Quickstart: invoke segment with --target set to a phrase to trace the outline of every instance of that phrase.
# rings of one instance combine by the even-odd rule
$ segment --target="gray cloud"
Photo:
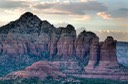
[[[28,3],[24,1],[11,1],[7,0],[3,0],[1,1],[0,2],[0,8],[4,9],[8,9],[22,7],[28,7],[30,6],[26,4]]]
[[[128,8],[121,8],[118,10],[123,11],[127,11],[128,13]]]
[[[124,18],[128,18],[128,8],[119,8],[119,9],[112,11],[110,11],[110,14],[113,16],[111,17],[118,18],[123,17]]]
[[[51,8],[57,10],[64,11],[68,12],[72,14],[77,14],[82,15],[87,13],[85,12],[97,12],[106,11],[107,10],[107,6],[106,8],[103,4],[96,1],[90,1],[86,2],[81,2],[73,3],[74,2],[67,3],[60,3],[58,2],[54,3],[50,3],[38,4],[33,7],[37,9],[43,9],[41,10],[46,9],[50,9]]]

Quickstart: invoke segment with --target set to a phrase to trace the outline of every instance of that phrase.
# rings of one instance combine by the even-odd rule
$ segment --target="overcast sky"
[[[0,12],[1,10],[0,17],[0,24],[1,26],[8,23],[8,22],[13,21],[17,19],[24,13],[28,11],[33,13],[43,20],[48,20],[50,23],[55,25],[56,26],[65,26],[68,24],[72,24],[75,28],[79,30],[81,29],[85,29],[87,30],[96,32],[98,36],[99,36],[101,40],[104,40],[108,35],[112,35],[116,40],[123,41],[128,41],[128,0],[0,0]]]

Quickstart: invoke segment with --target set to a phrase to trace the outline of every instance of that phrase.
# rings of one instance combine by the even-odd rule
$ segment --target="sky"
[[[41,19],[44,20],[48,20],[49,22],[57,27],[61,26],[65,26],[68,24],[72,24],[75,28],[76,30],[81,31],[84,29],[85,29],[88,31],[92,31],[96,33],[100,38],[100,40],[106,40],[104,39],[108,36],[112,36],[116,39],[114,40],[123,41],[128,41],[128,0],[0,0],[0,12],[1,10],[0,17],[0,26],[4,25],[19,18],[23,13],[27,12],[31,12],[36,15]]]

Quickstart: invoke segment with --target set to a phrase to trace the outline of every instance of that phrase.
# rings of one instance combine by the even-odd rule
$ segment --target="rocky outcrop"
[[[41,79],[45,79],[49,77],[55,79],[63,78],[66,77],[66,74],[65,74],[59,71],[61,70],[57,69],[59,68],[55,66],[57,65],[55,65],[51,62],[45,61],[41,61],[37,62],[26,68],[24,69],[26,70],[21,71],[13,72],[4,77],[4,79],[10,79],[25,78],[31,78],[36,77]]]
[[[29,53],[33,55],[39,56],[43,55],[40,53],[48,51],[48,45],[50,41],[52,30],[53,29],[55,29],[54,26],[49,23],[50,22],[45,21],[41,21],[37,16],[32,14],[33,13],[27,12],[26,13],[22,15],[19,19],[13,22],[11,22],[8,24],[0,28],[0,32],[1,34],[5,34],[5,35],[4,39],[1,39],[2,42],[0,43],[3,45],[2,50],[3,51],[2,54],[13,55],[20,55],[27,54]]]
[[[84,58],[88,55],[89,55],[90,50],[90,46],[92,42],[93,38],[97,37],[95,36],[97,35],[91,32],[86,32],[85,30],[79,34],[75,42],[75,50],[76,56],[81,57],[79,58]]]
[[[110,60],[111,62],[112,60],[116,60],[117,57],[116,57],[116,50],[115,50],[116,49],[116,43],[118,41],[114,40],[114,38],[112,36],[108,36],[105,41],[100,45],[101,46],[101,60]],[[109,59],[106,59],[108,57]],[[105,57],[107,57],[105,58]],[[109,57],[108,56],[109,56]],[[103,58],[104,57],[104,58]]]
[[[35,15],[29,12],[27,12],[21,16],[18,20],[11,22],[8,24],[0,28],[0,59],[4,59],[5,63],[0,64],[1,66],[2,67],[3,67],[9,63],[12,62],[12,64],[10,68],[12,69],[10,70],[14,70],[11,68],[12,67],[16,65],[17,64],[21,64],[20,68],[21,66],[25,67],[26,64],[29,65],[29,60],[31,64],[32,63],[38,60],[45,59],[46,59],[50,56],[51,58],[59,56],[66,57],[71,56],[75,56],[75,51],[74,44],[76,37],[76,33],[75,28],[71,25],[67,25],[67,27],[57,28],[56,28],[46,20],[42,21]],[[1,69],[2,71],[3,72],[7,70],[7,72],[9,71],[7,66],[5,69]],[[8,60],[11,58],[13,60]],[[19,62],[17,63],[15,64],[15,62]]]
[[[57,48],[58,50],[57,55],[62,56],[72,56],[74,53],[74,42],[76,38],[76,32],[73,26],[71,25],[67,25],[67,27],[62,29],[61,35],[57,44]]]
[[[19,19],[4,26],[0,28],[0,33],[5,35],[4,39],[1,39],[1,52],[2,54],[13,55],[21,55],[28,54],[36,56],[43,56],[43,54],[47,52],[47,55],[51,57],[54,56],[76,56],[80,58],[84,58],[88,55],[90,54],[90,49],[92,42],[93,39],[97,37],[96,34],[92,33],[93,32],[84,31],[79,34],[77,38],[76,37],[76,32],[75,28],[71,25],[67,25],[67,27],[65,28],[56,28],[47,21],[42,21],[35,15],[29,12],[24,13]]]
[[[58,48],[57,50],[57,44],[61,35],[61,33],[62,29],[60,28],[56,28],[58,29],[53,29],[52,32],[51,37],[48,48],[49,48],[50,53],[50,57],[55,56],[57,53]]]
[[[98,37],[93,39],[93,41],[91,45],[90,53],[90,57],[89,62],[87,67],[85,67],[85,71],[87,69],[89,69],[89,67],[92,69],[96,68],[95,67],[99,69],[103,69],[117,67],[119,66],[117,61],[116,50],[116,40],[112,39],[114,38],[110,36],[108,36],[104,42],[100,42],[99,44],[99,38]]]
[[[52,63],[45,61],[40,61],[36,63],[35,63],[31,66],[26,68],[25,70],[11,73],[5,77],[23,77],[27,78],[32,77],[38,77],[42,79],[47,77],[49,75],[54,78],[58,78],[59,76],[63,76],[65,75],[60,72],[59,71],[60,67],[56,67],[56,65],[59,66],[64,66],[68,69],[67,72],[75,72],[76,69],[81,69],[80,66],[83,68],[84,62],[83,60],[87,61],[84,63],[88,63],[86,67],[85,68],[85,72],[88,74],[97,74],[103,77],[102,75],[105,74],[115,74],[115,72],[119,72],[116,74],[119,75],[120,73],[119,65],[118,64],[116,54],[116,41],[112,38],[114,37],[108,36],[107,39],[103,42],[99,42],[99,38],[96,34],[92,32],[86,31],[81,32],[77,37],[75,28],[71,25],[67,25],[67,27],[64,27],[56,28],[47,21],[42,21],[35,15],[29,12],[27,12],[21,16],[18,20],[11,22],[8,24],[0,28],[0,55],[2,55],[2,60],[4,55],[5,55],[5,59],[15,58],[18,62],[20,58],[25,56],[30,56],[35,57],[39,59],[44,57],[46,60],[49,56],[52,58],[56,59],[57,57],[63,58],[57,62]],[[71,57],[75,58],[71,61],[67,60]],[[73,68],[77,68],[75,69],[73,71]],[[124,72],[121,72],[121,76],[122,74]],[[63,61],[62,63],[59,62]],[[26,57],[24,58],[27,59]],[[81,58],[79,59],[76,58]]]
[[[112,39],[114,38],[110,36],[108,36],[104,42],[100,44],[100,59],[99,66],[104,66],[101,68],[105,67],[106,68],[110,68],[115,66],[119,66],[118,65],[116,53],[116,40]]]
[[[68,24],[66,28],[56,28],[47,21],[41,21],[37,16],[32,14],[33,13],[27,12],[26,13],[22,15],[19,19],[4,26],[0,28],[0,33],[5,34],[6,36],[2,42],[3,48],[1,48],[3,52],[2,53],[2,54],[13,55],[21,55],[29,53],[29,54],[37,56],[43,56],[43,54],[41,53],[49,52],[50,56],[53,56],[57,54],[57,55],[62,56],[72,56],[74,53],[74,42],[76,38],[76,32],[73,26]],[[20,50],[19,51],[18,46],[20,46]]]
[[[93,69],[98,65],[100,57],[100,49],[99,51],[100,48],[99,43],[99,39],[100,38],[96,37],[92,39],[92,44],[90,46],[90,53],[88,65],[85,67],[88,69]]]
[[[88,75],[82,75],[86,78],[103,78],[107,79],[120,80],[127,80],[128,78],[128,72],[124,67],[122,71],[122,69],[120,69],[120,67],[117,61],[116,50],[116,40],[112,39],[114,38],[110,36],[108,36],[104,42],[100,42],[99,44],[98,39],[98,37],[96,40],[96,37],[93,41],[93,44],[92,42],[90,53],[91,51],[90,55],[90,59],[88,64],[85,68],[85,73]]]

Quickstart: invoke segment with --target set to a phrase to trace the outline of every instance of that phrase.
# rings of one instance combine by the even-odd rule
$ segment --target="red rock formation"
[[[79,58],[84,58],[85,57],[89,54],[90,48],[91,42],[92,44],[92,39],[96,37],[96,35],[94,33],[90,32],[89,32],[84,31],[80,33],[77,38],[75,42],[75,48],[76,56],[81,57]]]
[[[1,45],[3,45],[1,49],[2,49],[1,52],[2,54],[13,55],[22,55],[30,53],[31,54],[37,56],[41,56],[42,51],[43,52],[47,52],[48,50],[48,45],[50,41],[50,38],[52,29],[54,29],[54,26],[49,23],[50,22],[45,21],[41,21],[37,16],[32,14],[33,13],[27,12],[26,13],[22,15],[19,19],[13,22],[11,22],[8,24],[0,28],[0,32],[1,34],[5,34],[5,35],[4,39],[1,39]],[[1,35],[0,34],[1,38],[3,38],[3,35]]]
[[[76,38],[76,32],[73,26],[72,25],[68,25],[67,27],[62,29],[62,32],[59,40],[57,44],[57,52],[58,50],[57,55],[62,56],[72,56],[74,53],[74,42]]]
[[[101,50],[100,57],[101,55],[100,61],[116,61],[117,63],[116,49],[116,41],[112,38],[114,37],[108,36],[106,40],[101,44]]]
[[[56,29],[53,29],[51,36],[51,37],[48,48],[49,48],[50,53],[50,57],[53,56],[55,56],[57,53],[57,42],[58,42],[61,35],[61,33],[62,29],[60,28]]]
[[[87,73],[101,74],[102,75],[103,73],[107,74],[109,70],[109,74],[113,73],[116,74],[114,72],[118,71],[118,75],[120,70],[121,69],[117,69],[118,65],[116,54],[116,41],[110,36],[103,42],[99,42],[99,38],[94,33],[90,32],[84,31],[79,34],[77,38],[76,37],[76,32],[75,28],[71,25],[67,25],[67,27],[65,28],[56,28],[48,22],[46,21],[41,21],[37,16],[32,14],[33,13],[26,12],[28,13],[23,14],[19,19],[4,26],[0,28],[0,53],[3,54],[11,56],[17,56],[22,57],[22,55],[27,54],[37,56],[43,56],[43,54],[41,53],[50,52],[50,57],[55,56],[60,56],[67,57],[76,56],[81,58],[84,59],[89,55],[89,60],[88,65],[84,68]],[[8,75],[9,76],[13,75],[14,76],[27,77],[25,78],[34,77],[44,78],[49,75],[56,78],[56,77],[60,76],[60,73],[58,69],[54,65],[49,62],[39,62],[35,63],[31,66],[26,68],[24,71],[14,72]],[[70,61],[69,66],[75,67],[74,66]],[[68,63],[62,63],[64,64],[68,65]],[[114,69],[109,69],[111,68],[116,68]]]
[[[99,69],[103,69],[117,67],[118,65],[116,53],[116,41],[112,38],[114,37],[108,36],[106,40],[103,42],[99,43],[98,38],[95,38],[92,43],[90,53],[90,58],[88,66],[89,64],[90,66],[90,64],[93,65],[96,63],[98,63],[98,66],[95,68]],[[88,69],[88,67],[89,66],[85,67],[85,69]],[[99,48],[100,46],[100,50]],[[100,51],[100,55],[99,53]]]
[[[100,51],[100,57],[99,66],[102,66],[103,69],[103,67],[106,68],[110,68],[116,66],[118,66],[117,58],[116,53],[116,40],[112,39],[114,38],[110,36],[108,36],[106,40],[102,43],[99,45],[101,46]]]
[[[50,52],[50,56],[58,55],[61,56],[71,56],[75,55],[79,57],[83,57],[89,54],[91,42],[93,37],[97,37],[96,36],[94,33],[90,32],[85,32],[85,31],[80,34],[76,40],[76,32],[73,26],[68,24],[66,28],[61,28],[57,29],[47,21],[42,21],[35,15],[29,12],[24,13],[19,19],[4,26],[0,29],[0,32],[6,34],[7,36],[3,41],[2,45],[3,45],[2,50],[1,50],[3,54],[8,54],[23,55],[28,53],[37,56],[41,56],[42,54],[40,53]],[[76,51],[76,55],[75,53]]]
[[[51,62],[45,61],[40,61],[38,62],[37,62],[26,68],[24,68],[26,69],[22,71],[18,71],[10,73],[6,76],[3,78],[7,79],[11,79],[22,78],[30,78],[37,77],[41,79],[44,79],[50,76],[51,77],[54,79],[58,79],[62,77],[66,77],[66,75],[64,73],[60,72],[58,68]]]
[[[99,60],[95,59],[96,56],[97,58],[97,52],[95,52],[98,48],[98,40],[94,40],[94,45],[92,42],[92,44],[91,47],[92,45],[90,52],[91,50],[90,57],[91,55],[89,62],[89,64],[85,67],[85,71],[88,75],[85,76],[85,78],[103,78],[108,79],[123,80],[127,80],[128,78],[128,72],[126,71],[121,70],[119,67],[119,65],[117,61],[116,50],[116,41],[112,38],[114,37],[108,36],[106,40],[103,42],[99,43],[100,51],[100,55],[98,57],[100,58],[98,59]],[[98,62],[97,66],[94,67],[95,62],[96,62],[99,61]]]
[[[84,68],[90,69],[94,69],[98,63],[100,57],[99,46],[99,38],[98,37],[94,37],[92,41],[92,43],[90,47],[90,53],[88,65]]]

